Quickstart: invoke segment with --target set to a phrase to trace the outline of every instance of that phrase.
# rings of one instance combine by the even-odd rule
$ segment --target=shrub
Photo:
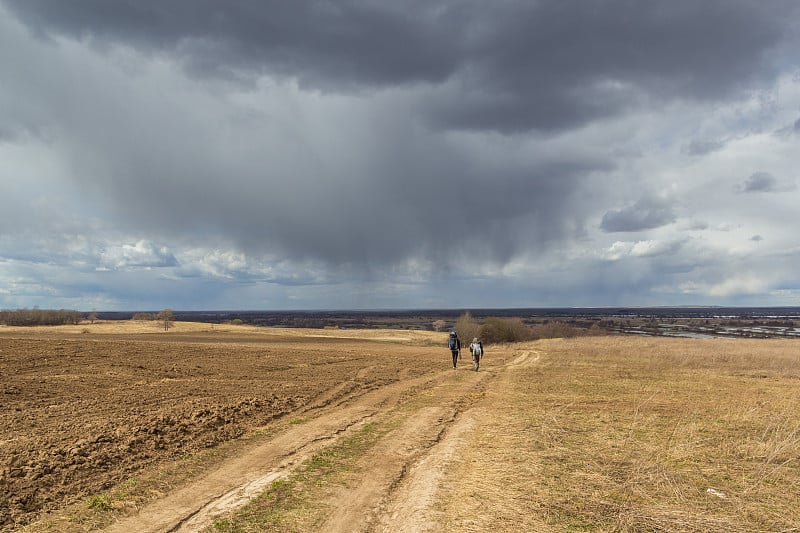
[[[521,342],[535,338],[532,334],[531,329],[524,325],[521,318],[506,318],[488,317],[481,328],[479,336],[483,342],[488,343]]]
[[[589,332],[584,332],[568,324],[556,321],[548,322],[531,327],[525,325],[520,317],[506,318],[488,317],[480,330],[480,339],[486,343],[497,343],[520,342],[548,338],[569,338],[578,336],[582,334],[600,335],[604,333],[600,328],[593,328]]]
[[[470,312],[467,311],[459,317],[455,324],[455,329],[463,344],[468,344],[475,337],[480,336],[481,327],[478,323],[472,316]]]

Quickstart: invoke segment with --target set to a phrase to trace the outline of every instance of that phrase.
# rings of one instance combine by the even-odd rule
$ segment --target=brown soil
[[[417,331],[279,330],[178,324],[171,332],[150,333],[101,325],[82,335],[79,329],[0,330],[0,530],[129,532],[302,531],[794,531],[799,520],[797,460],[800,453],[799,345],[796,341],[744,341],[605,337],[544,341],[489,347],[477,373],[466,356],[453,371],[444,334]]]
[[[361,339],[353,333],[320,330],[317,336],[300,336],[296,331],[209,327],[179,324],[166,334],[150,324],[141,332],[129,327],[94,325],[77,328],[0,329],[0,527],[21,527],[48,512],[58,511],[135,477],[149,467],[195,454],[278,421],[301,416],[306,412],[341,403],[397,381],[432,374],[442,369],[442,350],[432,349],[426,333],[388,332],[386,338]]]

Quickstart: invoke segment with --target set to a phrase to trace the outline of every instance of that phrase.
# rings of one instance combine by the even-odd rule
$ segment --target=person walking
[[[455,369],[457,365],[457,361],[460,353],[460,341],[456,331],[451,331],[449,335],[448,346],[451,352],[452,356],[452,360],[453,368]]]
[[[472,354],[473,365],[476,372],[478,371],[481,359],[483,355],[483,348],[482,343],[476,336],[472,342],[469,346]]]

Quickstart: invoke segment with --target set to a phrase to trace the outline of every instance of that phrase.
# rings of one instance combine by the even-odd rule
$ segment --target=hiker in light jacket
[[[474,370],[478,371],[481,359],[484,353],[482,343],[476,336],[469,346],[472,356]]]

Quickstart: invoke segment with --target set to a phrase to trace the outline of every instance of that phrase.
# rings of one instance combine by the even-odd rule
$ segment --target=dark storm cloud
[[[699,2],[642,2],[638,0],[505,2],[461,1],[368,2],[355,0],[335,2],[232,1],[221,4],[207,0],[161,2],[84,0],[4,0],[4,4],[39,35],[64,35],[99,44],[123,44],[154,53],[166,53],[178,58],[194,75],[249,79],[264,73],[297,79],[303,87],[345,92],[401,85],[430,84],[427,119],[446,128],[491,129],[506,132],[559,129],[616,113],[639,102],[683,97],[703,100],[725,96],[753,86],[759,76],[772,74],[770,65],[763,60],[796,15],[796,3],[786,1],[758,2],[734,0]]]
[[[671,206],[663,200],[652,198],[642,198],[634,204],[620,210],[609,211],[603,216],[600,227],[607,232],[630,232],[656,228],[672,223],[676,218]]]
[[[37,232],[51,237],[39,241],[0,227],[1,248],[18,250],[6,263],[5,279],[15,279],[32,263],[45,281],[60,263],[92,280],[96,275],[124,306],[149,301],[157,308],[174,307],[176,298],[200,307],[217,301],[232,309],[247,301],[257,305],[359,307],[408,302],[433,306],[477,299],[485,305],[530,305],[539,302],[603,305],[623,294],[629,304],[652,287],[674,286],[675,270],[660,269],[669,258],[695,256],[691,243],[666,235],[679,225],[629,239],[614,234],[660,228],[678,220],[672,200],[689,222],[701,211],[705,229],[740,223],[764,233],[759,249],[780,240],[769,228],[686,207],[680,195],[693,172],[685,173],[686,156],[729,155],[743,134],[769,125],[769,106],[756,106],[762,88],[774,89],[797,60],[783,33],[798,20],[795,1],[497,0],[383,2],[370,0],[290,2],[282,1],[0,0],[0,182],[12,178],[17,191],[0,197],[0,220],[54,219]],[[741,153],[740,193],[782,190],[787,186],[749,173],[767,163],[777,176],[790,176],[791,164]],[[688,161],[715,176],[727,175],[714,158]],[[790,133],[797,102],[783,103],[781,125]],[[606,257],[609,248],[616,258],[597,267],[585,258]],[[670,202],[642,193],[671,191]],[[689,271],[677,286],[697,287]],[[37,201],[44,207],[42,217],[28,214]],[[599,283],[585,272],[601,272],[609,281]]]
[[[260,253],[275,253],[297,260],[321,260],[342,266],[389,264],[411,257],[425,257],[442,267],[466,253],[472,244],[485,260],[505,261],[518,252],[572,235],[577,218],[571,212],[585,172],[612,167],[609,161],[577,155],[516,165],[481,163],[479,155],[430,137],[417,139],[410,135],[399,138],[373,131],[376,147],[354,147],[369,152],[363,174],[353,175],[346,166],[319,155],[315,147],[278,146],[286,162],[272,160],[269,154],[256,156],[245,166],[224,167],[215,155],[190,148],[191,158],[182,153],[153,159],[163,140],[158,134],[143,140],[128,155],[107,159],[107,170],[116,177],[116,185],[106,191],[108,204],[114,206],[116,216],[157,235],[210,233],[244,249]],[[233,175],[228,181],[219,177]]]
[[[14,140],[19,136],[16,130],[11,128],[11,127],[0,124],[0,143],[5,142],[9,142]]]
[[[350,87],[363,84],[381,86],[420,81],[440,81],[450,73],[459,60],[457,51],[460,16],[448,7],[419,0],[396,5],[389,3],[352,1],[334,2],[321,1],[297,2],[236,0],[222,4],[213,0],[158,2],[137,1],[107,2],[100,0],[80,0],[69,4],[50,0],[16,1],[3,2],[40,35],[61,34],[99,44],[126,44],[146,51],[176,54],[196,75],[229,76],[238,71],[247,77],[264,71],[296,77],[306,84],[317,87]]]

